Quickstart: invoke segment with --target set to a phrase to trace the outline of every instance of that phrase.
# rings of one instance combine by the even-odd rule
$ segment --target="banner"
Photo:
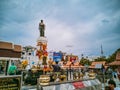
[[[53,59],[56,63],[57,62],[61,61],[62,57],[62,53],[60,52],[53,52]]]
[[[75,56],[70,56],[70,61],[73,62],[78,59],[77,58],[76,56]]]

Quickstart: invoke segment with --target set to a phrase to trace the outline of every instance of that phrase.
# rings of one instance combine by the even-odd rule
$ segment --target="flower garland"
[[[37,50],[36,55],[39,57],[40,61],[43,57],[47,57],[48,55],[47,48],[47,44],[40,43],[39,42],[37,46],[41,47],[39,48],[41,49]]]

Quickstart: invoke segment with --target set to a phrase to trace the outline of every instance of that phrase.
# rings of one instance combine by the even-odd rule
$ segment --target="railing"
[[[37,90],[69,90],[68,88],[70,88],[70,90],[96,90],[101,90],[102,88],[101,82],[97,79],[88,79],[84,80],[86,79],[82,80],[73,80],[61,82],[51,82],[47,85],[40,85],[39,79],[38,78],[37,86]]]

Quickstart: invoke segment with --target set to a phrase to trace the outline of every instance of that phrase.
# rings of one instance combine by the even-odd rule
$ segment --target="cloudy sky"
[[[83,54],[87,56],[93,56],[97,55],[97,56],[101,55],[100,53],[101,45],[102,45],[104,53],[107,56],[112,54],[116,49],[120,48],[120,0],[0,0],[0,40],[5,41],[14,42],[12,43],[19,44],[25,46],[27,45],[36,46],[36,42],[39,35],[38,25],[41,19],[43,19],[46,26],[45,35],[48,39],[48,51],[61,51],[68,52],[72,53],[76,55],[80,55]]]

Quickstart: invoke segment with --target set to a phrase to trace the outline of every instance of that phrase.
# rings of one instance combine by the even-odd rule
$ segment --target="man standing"
[[[53,71],[56,72],[60,72],[61,68],[58,64],[58,63],[57,61],[55,65],[51,65],[53,66]]]
[[[15,63],[12,63],[8,70],[8,74],[11,75],[15,75],[17,70],[17,67],[13,64]]]
[[[2,66],[0,62],[0,75],[2,72]]]

